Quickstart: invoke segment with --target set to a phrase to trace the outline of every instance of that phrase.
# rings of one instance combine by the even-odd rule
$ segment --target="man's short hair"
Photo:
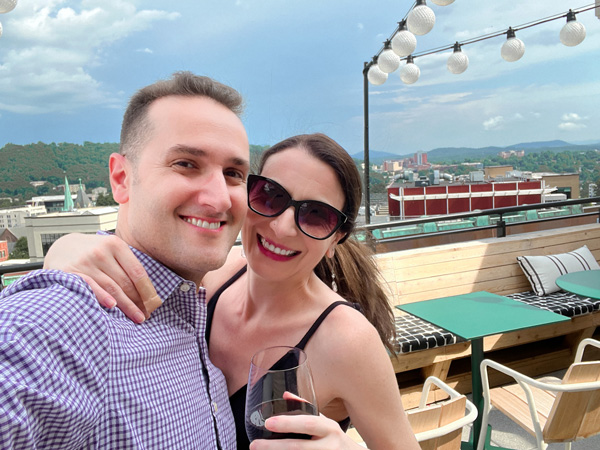
[[[148,110],[152,102],[163,97],[172,96],[206,97],[210,98],[226,107],[239,117],[243,112],[244,106],[242,96],[234,89],[230,87],[205,76],[198,76],[188,71],[174,72],[170,79],[160,80],[137,91],[131,98],[123,118],[120,140],[120,153],[127,156],[132,162],[136,162],[140,150],[147,141],[151,133],[151,124],[148,118]]]

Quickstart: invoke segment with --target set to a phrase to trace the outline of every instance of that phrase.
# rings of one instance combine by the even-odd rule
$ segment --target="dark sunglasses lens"
[[[322,203],[309,201],[301,203],[298,213],[298,220],[300,228],[307,234],[316,238],[325,238],[335,229],[339,222],[339,218],[335,210],[331,207]]]
[[[280,187],[264,179],[255,178],[250,187],[248,197],[250,207],[255,211],[266,216],[271,216],[279,214],[287,205],[290,198],[288,193]]]

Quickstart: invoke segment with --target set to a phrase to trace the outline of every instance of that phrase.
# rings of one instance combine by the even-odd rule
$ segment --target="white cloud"
[[[364,24],[362,23],[358,23],[357,26],[358,29],[362,31],[364,28]]]
[[[581,122],[587,120],[587,117],[583,117],[576,113],[564,113],[561,118],[562,122],[558,126],[559,130],[570,132],[571,131],[576,131],[581,130],[587,128],[586,124]]]
[[[558,125],[558,129],[565,131],[575,131],[583,129],[588,127],[584,124],[571,122],[563,122]]]
[[[5,50],[0,61],[0,109],[23,114],[34,114],[74,110],[80,107],[97,105],[114,106],[120,101],[91,75],[91,69],[102,65],[108,47],[115,42],[126,38],[134,33],[146,30],[158,21],[178,19],[179,14],[155,10],[137,10],[133,0],[116,0],[109,2],[94,0],[71,1],[61,0],[33,0],[19,4],[10,20],[11,40],[3,42]]]
[[[152,51],[154,50],[152,50],[148,48],[145,48],[136,50],[137,52],[151,54],[155,53]]]
[[[467,92],[461,92],[457,93],[432,96],[429,102],[434,103],[442,104],[445,103],[455,103],[465,101],[473,93]]]
[[[565,113],[567,114],[563,114],[562,119],[563,121],[567,121],[576,122],[582,120],[582,118],[576,113]]]
[[[504,122],[504,117],[502,116],[496,116],[491,118],[490,118],[483,122],[483,126],[485,130],[495,130],[501,128],[501,127]]]

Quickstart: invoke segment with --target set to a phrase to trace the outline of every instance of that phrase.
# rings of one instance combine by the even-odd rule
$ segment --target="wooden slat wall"
[[[600,259],[600,224],[591,224],[572,227],[528,233],[500,238],[495,238],[386,253],[377,255],[377,261],[390,290],[390,301],[395,305],[483,290],[503,295],[529,290],[530,286],[515,258],[522,255],[542,255],[562,253],[574,250],[586,244],[596,258]]]

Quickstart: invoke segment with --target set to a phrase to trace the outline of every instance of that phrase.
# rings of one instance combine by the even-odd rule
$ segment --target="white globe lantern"
[[[450,72],[454,74],[460,74],[464,72],[468,67],[469,62],[468,58],[466,54],[462,52],[460,44],[457,42],[454,46],[454,50],[452,54],[449,58],[447,62],[447,67]]]
[[[560,33],[560,42],[566,46],[572,47],[579,44],[585,39],[586,35],[586,30],[583,24],[576,21],[575,13],[570,9],[567,15],[567,22],[561,30]]]
[[[514,62],[520,59],[524,55],[525,49],[525,45],[520,39],[516,38],[514,30],[510,27],[507,33],[507,40],[503,45],[501,49],[501,55],[503,59],[509,62]]]
[[[416,6],[412,9],[407,18],[407,24],[409,31],[416,35],[425,35],[432,29],[435,23],[435,14],[426,4],[425,0],[417,0]]]
[[[0,0],[0,13],[7,13],[11,11],[15,8],[17,4],[17,0]]]
[[[399,67],[400,63],[400,58],[391,48],[390,43],[391,42],[387,41],[384,50],[380,54],[377,59],[378,65],[380,70],[386,73],[390,73],[395,71]]]
[[[398,32],[393,36],[391,43],[392,50],[400,57],[405,57],[411,54],[416,50],[417,40],[414,34],[409,31],[406,26],[406,22],[404,21],[400,23],[400,28]]]
[[[370,83],[374,85],[383,85],[388,78],[388,74],[382,71],[378,66],[378,64],[374,64],[370,66],[367,75],[367,77]]]
[[[451,4],[456,0],[432,0],[433,3],[440,6],[446,6]]]
[[[406,64],[401,68],[400,75],[401,80],[406,84],[414,84],[419,78],[420,74],[420,70],[418,66],[414,64],[412,56],[408,56]]]

